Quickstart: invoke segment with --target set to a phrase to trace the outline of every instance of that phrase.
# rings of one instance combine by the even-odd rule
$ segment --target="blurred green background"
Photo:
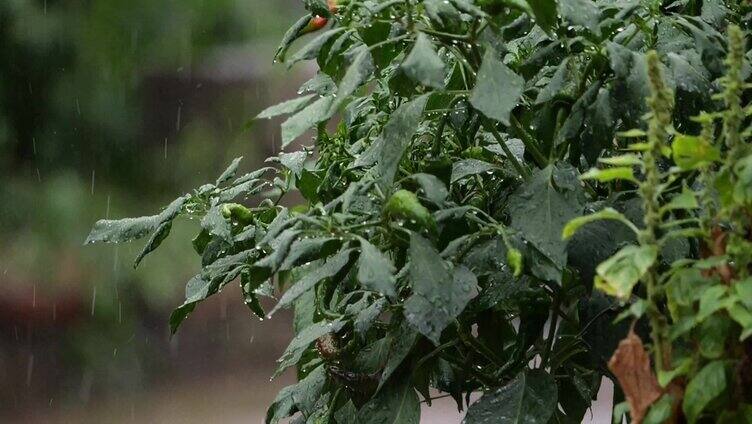
[[[171,308],[181,303],[185,282],[198,268],[188,242],[197,224],[182,222],[160,253],[150,256],[136,272],[130,266],[141,244],[83,247],[82,242],[95,219],[151,214],[168,201],[216,176],[234,156],[246,156],[243,167],[250,170],[273,152],[278,133],[277,122],[264,123],[244,132],[243,124],[264,107],[291,96],[312,71],[303,67],[290,72],[270,61],[278,40],[295,18],[305,12],[299,0],[1,0],[0,5],[0,275],[0,421],[53,422],[231,422],[240,410],[238,420],[254,423],[288,377],[268,383],[275,357],[284,349],[289,332],[285,316],[263,325],[251,317],[234,289],[201,307],[175,339],[169,339],[167,321]]]

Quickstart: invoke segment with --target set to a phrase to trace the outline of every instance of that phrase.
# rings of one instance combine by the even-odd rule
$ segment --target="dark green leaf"
[[[389,385],[361,408],[355,421],[360,424],[419,424],[420,420],[420,405],[418,397],[409,381],[410,380],[406,380],[398,384]]]
[[[551,31],[557,25],[557,5],[555,0],[527,0],[528,5],[533,12],[533,16],[535,19],[537,24],[547,32]]]
[[[547,424],[557,408],[557,387],[554,378],[543,370],[529,370],[519,374],[516,378],[503,387],[486,394],[469,408],[463,424]]]
[[[134,268],[138,267],[140,263],[148,254],[152,252],[169,236],[172,226],[172,221],[167,221],[159,226],[149,239],[147,243],[137,257],[134,262]]]
[[[723,361],[714,361],[703,367],[692,379],[687,385],[683,401],[683,410],[689,423],[695,423],[708,404],[723,393],[727,388],[726,367]]]
[[[287,348],[282,356],[278,360],[279,365],[273,376],[276,377],[289,367],[298,363],[307,347],[319,338],[327,334],[338,332],[346,322],[339,320],[329,322],[324,321],[316,323],[304,328],[301,332],[296,335]]]
[[[327,120],[331,117],[330,110],[335,99],[333,96],[326,96],[319,99],[294,115],[287,119],[282,125],[282,147],[284,148],[300,136],[307,130],[313,126],[323,121]]]
[[[513,194],[509,201],[509,213],[512,219],[511,227],[519,231],[525,238],[530,243],[561,270],[566,264],[566,242],[561,239],[562,230],[569,221],[580,215],[583,208],[582,197],[582,189],[576,177],[576,172],[573,168],[550,165],[546,168],[538,171],[522,186]]]
[[[453,183],[469,176],[490,172],[497,168],[495,165],[481,160],[473,159],[464,159],[454,163],[452,167],[451,182]]]
[[[374,172],[385,186],[391,186],[403,155],[406,149],[410,144],[413,136],[417,130],[422,114],[429,96],[424,95],[403,104],[394,112],[385,126],[381,134],[373,143],[355,162],[355,166],[367,166],[375,163]]]
[[[559,0],[561,14],[571,25],[578,25],[586,28],[595,35],[600,36],[600,30],[599,26],[601,18],[601,13],[595,2],[591,0]]]
[[[462,266],[452,269],[441,257],[428,240],[415,233],[411,233],[409,254],[410,262],[409,277],[412,284],[413,294],[405,302],[404,314],[409,323],[438,346],[441,333],[464,308],[471,299],[476,295],[477,287],[477,281],[475,275],[469,270]]]
[[[180,325],[195,307],[195,304],[203,300],[211,294],[212,294],[212,285],[210,281],[205,281],[200,275],[196,275],[186,284],[185,295],[186,298],[184,303],[173,312],[170,318],[170,323],[171,333],[174,334]]]
[[[497,120],[505,125],[509,125],[509,115],[517,105],[523,91],[524,79],[516,74],[497,58],[497,53],[489,48],[484,56],[483,62],[477,76],[477,82],[471,93],[470,101],[473,107],[488,117]]]
[[[294,41],[301,36],[301,31],[307,26],[311,19],[309,14],[298,19],[287,31],[284,35],[275,53],[274,60],[276,61],[285,62],[285,54]]]
[[[283,102],[265,109],[256,116],[256,119],[266,119],[282,115],[296,113],[308,104],[315,95],[316,94],[311,94],[289,100]]]
[[[561,93],[571,78],[571,73],[569,69],[570,63],[569,58],[565,58],[558,66],[555,72],[546,86],[539,92],[535,102],[537,104],[545,103],[553,99],[557,95]]]
[[[382,298],[376,301],[358,313],[353,324],[355,330],[357,334],[364,335],[370,329],[372,325],[387,305],[386,299]]]
[[[279,159],[281,164],[292,172],[296,177],[300,178],[301,175],[304,168],[304,164],[308,156],[307,152],[303,151],[297,151],[299,152],[287,153],[283,153],[279,154]]]
[[[283,388],[277,396],[274,402],[267,411],[266,424],[276,424],[281,420],[292,415],[297,411],[301,411],[304,415],[311,415],[314,411],[317,402],[323,391],[326,382],[326,378],[325,366],[319,366],[312,371],[302,380],[294,385]]]
[[[350,261],[350,257],[354,249],[345,249],[330,258],[324,263],[303,274],[302,278],[287,290],[276,305],[269,314],[270,316],[280,309],[290,305],[301,295],[310,289],[323,279],[333,277],[339,273]]]
[[[294,53],[291,58],[287,62],[289,68],[294,64],[300,61],[315,59],[319,54],[326,43],[335,36],[345,31],[346,27],[340,27],[325,31],[314,38],[307,44]]]
[[[394,273],[397,271],[391,261],[377,248],[366,240],[360,238],[361,252],[358,262],[358,268],[357,279],[366,289],[375,291],[393,298],[396,297]]]
[[[173,220],[180,212],[185,204],[188,200],[188,196],[184,196],[173,201],[161,214],[151,216],[135,218],[128,218],[120,220],[101,220],[97,222],[86,239],[85,244],[89,244],[101,242],[112,243],[117,243],[131,241],[144,237],[155,230],[165,222]]]
[[[410,326],[407,322],[403,321],[395,331],[387,337],[388,349],[388,358],[380,377],[379,388],[383,387],[393,373],[403,362],[415,345],[418,335]]]
[[[426,198],[437,205],[442,205],[446,199],[449,193],[443,182],[436,176],[429,174],[420,173],[409,176],[419,184]]]
[[[219,186],[225,183],[231,179],[235,177],[240,163],[243,158],[239,157],[235,158],[225,171],[218,178],[215,183],[216,186]]]
[[[412,50],[401,65],[401,68],[409,78],[423,85],[438,89],[442,89],[444,85],[445,65],[436,52],[428,36],[423,33],[419,33]]]

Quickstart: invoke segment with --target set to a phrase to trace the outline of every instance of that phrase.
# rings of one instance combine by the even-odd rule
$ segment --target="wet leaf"
[[[414,46],[401,65],[402,71],[410,78],[416,82],[429,87],[439,89],[443,88],[444,84],[445,65],[436,52],[428,36],[423,33],[419,33],[416,39]]]
[[[517,105],[523,90],[524,79],[516,74],[497,58],[497,53],[492,49],[488,49],[485,55],[477,77],[477,82],[471,93],[470,101],[473,107],[488,117],[496,120],[506,125],[510,124],[509,118],[512,111]]]
[[[409,254],[410,260],[409,277],[412,285],[413,293],[405,302],[405,317],[411,325],[437,345],[442,332],[462,310],[477,293],[477,279],[471,271],[462,266],[453,268],[443,261],[439,254],[428,240],[417,234],[411,233]]]
[[[484,394],[477,402],[471,405],[462,424],[547,424],[553,415],[557,405],[557,387],[554,378],[544,370],[528,370],[519,374],[509,383],[495,391]]]

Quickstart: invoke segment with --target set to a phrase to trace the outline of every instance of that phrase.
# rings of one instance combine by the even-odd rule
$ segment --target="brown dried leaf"
[[[663,392],[652,369],[649,357],[640,338],[631,330],[627,337],[622,340],[608,364],[609,368],[617,378],[630,406],[632,423],[637,424],[641,423],[650,406],[661,396]]]

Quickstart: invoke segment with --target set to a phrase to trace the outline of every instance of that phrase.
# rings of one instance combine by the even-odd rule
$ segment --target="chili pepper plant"
[[[136,266],[169,235],[173,223],[189,218],[201,223],[193,243],[202,271],[186,283],[186,299],[168,320],[173,333],[199,304],[229,284],[239,284],[250,313],[265,319],[284,309],[294,310],[294,337],[280,358],[275,376],[293,367],[300,382],[282,390],[268,410],[266,422],[335,423],[418,423],[422,402],[449,395],[466,414],[465,423],[581,423],[606,377],[615,382],[613,421],[652,422],[751,422],[752,335],[752,235],[752,151],[749,146],[750,3],[744,1],[480,0],[421,0],[341,1],[304,0],[308,12],[286,33],[275,57],[279,66],[315,60],[319,72],[299,89],[300,96],[263,110],[254,120],[288,115],[281,126],[282,152],[267,160],[271,166],[240,174],[240,157],[216,180],[178,198],[155,216],[97,221],[86,243],[147,239]],[[276,306],[265,311],[259,298],[273,298]]]

